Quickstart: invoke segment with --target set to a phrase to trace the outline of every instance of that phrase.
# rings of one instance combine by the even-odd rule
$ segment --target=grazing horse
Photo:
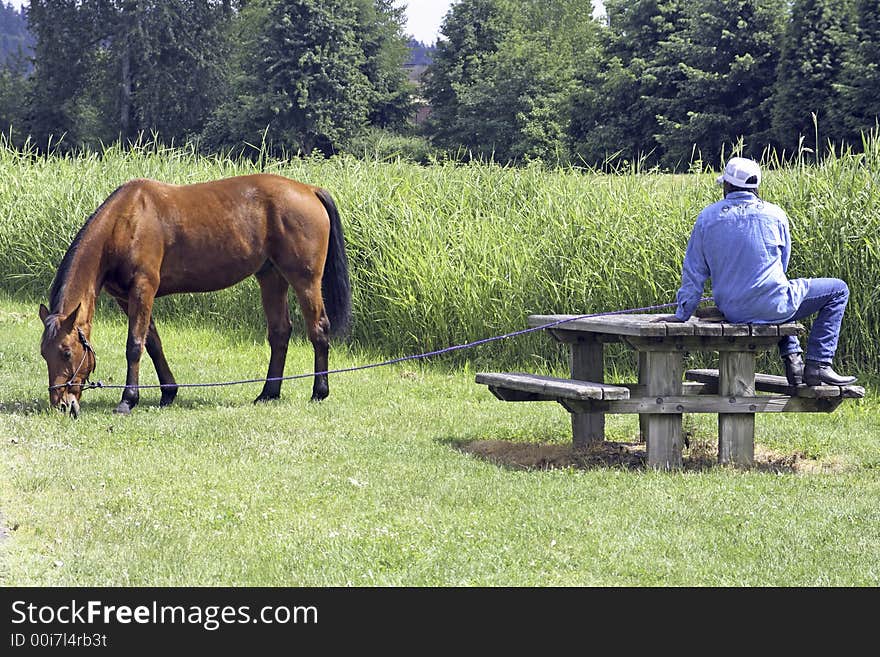
[[[171,404],[177,393],[177,385],[166,360],[152,314],[154,299],[168,294],[213,291],[226,288],[253,274],[259,282],[271,350],[267,379],[255,402],[279,398],[291,327],[288,303],[288,286],[294,288],[314,351],[313,402],[329,395],[327,372],[330,334],[344,334],[352,315],[348,264],[342,227],[335,203],[326,190],[276,175],[256,174],[181,186],[143,179],[130,181],[114,191],[83,225],[64,256],[51,287],[49,308],[41,304],[39,314],[44,326],[40,350],[48,366],[50,402],[78,416],[81,393],[97,363],[89,341],[97,298],[102,289],[112,295],[128,318],[126,387],[115,412],[128,415],[139,400],[139,366],[144,347],[153,361],[162,387],[161,406]]]

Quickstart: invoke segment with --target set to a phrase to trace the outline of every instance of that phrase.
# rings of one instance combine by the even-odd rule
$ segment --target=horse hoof
[[[262,394],[256,398],[252,403],[255,404],[267,402],[279,399],[281,395],[262,395]]]
[[[168,406],[173,403],[176,397],[176,392],[169,394],[163,394],[160,401],[160,407],[164,407]]]
[[[319,393],[314,393],[311,398],[309,403],[314,403],[321,402],[329,396],[329,391]]]
[[[114,410],[114,414],[125,415],[129,415],[131,412],[131,408],[127,402],[120,402],[118,406]]]
[[[73,419],[78,419],[80,412],[80,408],[79,404],[75,399],[71,399],[70,403],[63,402],[58,406],[58,410]]]

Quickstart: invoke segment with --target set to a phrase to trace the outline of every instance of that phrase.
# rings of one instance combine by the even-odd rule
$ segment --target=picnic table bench
[[[496,397],[505,401],[556,401],[571,413],[574,446],[579,448],[604,439],[606,413],[640,414],[640,432],[647,445],[648,466],[663,469],[676,469],[682,466],[682,415],[686,413],[718,413],[719,462],[747,466],[753,465],[755,414],[770,412],[833,412],[846,398],[861,398],[865,393],[861,386],[790,386],[784,377],[755,372],[756,357],[759,352],[775,349],[781,336],[801,334],[805,329],[800,323],[772,324],[732,324],[705,312],[683,323],[663,321],[663,315],[627,314],[581,317],[569,315],[531,315],[528,320],[530,327],[552,326],[547,329],[557,341],[570,346],[570,379],[523,373],[477,373],[476,382],[487,386]],[[606,385],[604,373],[604,344],[619,341],[638,351],[638,382]],[[693,351],[718,354],[719,369],[684,370],[685,355]]]

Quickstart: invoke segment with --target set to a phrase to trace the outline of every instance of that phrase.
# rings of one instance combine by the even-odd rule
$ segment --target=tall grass
[[[524,328],[531,313],[592,313],[673,302],[684,249],[698,210],[720,197],[711,175],[693,174],[674,176],[648,172],[614,175],[572,169],[508,168],[485,164],[419,166],[410,163],[367,161],[346,157],[281,161],[199,157],[188,149],[166,149],[149,143],[127,150],[112,145],[100,153],[45,158],[0,145],[0,290],[30,300],[44,300],[58,263],[82,222],[120,183],[139,176],[186,184],[264,169],[328,188],[338,203],[345,229],[351,267],[355,314],[352,339],[390,354],[421,352]],[[869,137],[863,154],[831,153],[820,164],[768,171],[761,193],[789,212],[794,244],[790,276],[839,276],[848,282],[852,292],[838,358],[847,365],[874,370],[880,361],[877,302],[880,246],[880,139]],[[156,303],[157,319],[181,315],[262,332],[263,318],[256,284],[252,280],[217,294],[165,298]],[[455,354],[455,358],[501,367],[532,366],[545,360],[557,366],[565,352],[552,349],[546,336],[534,334]]]

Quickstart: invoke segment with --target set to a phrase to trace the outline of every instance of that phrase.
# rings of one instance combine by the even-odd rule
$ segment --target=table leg
[[[646,414],[643,421],[647,446],[648,467],[667,470],[682,468],[682,414]],[[682,352],[646,351],[639,362],[645,369],[642,379],[647,385],[646,393],[648,397],[659,397],[682,394],[682,379],[684,371],[684,358]]]
[[[646,362],[647,352],[639,351],[638,354],[638,384],[641,386],[647,386],[647,376],[648,368]],[[639,416],[639,441],[645,443],[647,439],[647,415],[641,414]]]
[[[570,361],[571,379],[589,381],[597,383],[604,383],[603,343],[593,338],[583,337],[571,343]],[[601,412],[591,413],[571,413],[572,423],[573,444],[576,449],[583,449],[591,443],[604,441],[605,435],[605,414]]]
[[[727,414],[719,413],[718,418],[719,444],[718,451],[720,463],[733,463],[738,466],[752,466],[754,461],[754,444],[755,414]],[[719,397],[753,396],[755,392],[755,364],[756,360],[754,352],[721,352],[719,360]]]

